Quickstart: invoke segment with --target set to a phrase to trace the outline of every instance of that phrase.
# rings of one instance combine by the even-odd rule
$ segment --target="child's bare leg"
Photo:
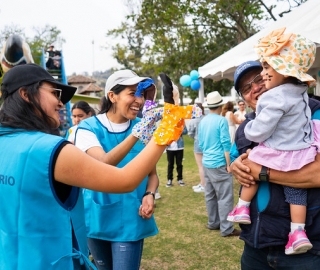
[[[257,191],[259,185],[252,185],[249,187],[242,186],[240,197],[241,200],[245,201],[250,203],[252,199],[255,195]]]
[[[303,224],[303,230],[304,228],[306,216],[306,206],[304,205],[298,205],[290,204],[290,211],[291,219],[292,223],[296,223]]]
[[[306,210],[307,209],[305,205],[300,205],[290,204],[291,225],[291,233],[295,232],[294,231],[299,229],[299,226],[303,231],[305,228]]]

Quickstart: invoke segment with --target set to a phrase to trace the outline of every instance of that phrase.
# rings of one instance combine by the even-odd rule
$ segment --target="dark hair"
[[[300,81],[298,78],[292,76],[288,76],[290,77],[285,78],[285,83],[289,83],[297,85],[307,85],[307,83],[305,82]]]
[[[223,106],[222,111],[222,116],[225,116],[228,111],[232,111],[233,112],[234,107],[233,102],[229,101]]]
[[[99,114],[102,114],[107,112],[112,108],[113,104],[109,99],[110,98],[103,97],[101,98],[100,103],[100,109]],[[125,85],[118,85],[120,84],[116,85],[109,91],[115,92],[114,93],[117,95],[126,88],[129,86]]]
[[[202,115],[205,115],[204,108],[202,104],[203,103],[196,103],[196,104],[202,111]]]
[[[245,104],[244,100],[240,100],[236,103],[239,105],[240,103],[244,103]]]
[[[25,101],[20,95],[19,90],[9,95],[3,84],[2,86],[2,91],[3,95],[1,97],[4,101],[0,111],[0,122],[2,126],[28,130],[29,131],[39,131],[50,134],[57,134],[57,129],[52,127],[52,122],[53,118],[47,115],[41,107],[39,101],[39,89],[42,84],[38,82],[27,86],[22,86],[21,88],[25,89],[29,100],[29,102]]]
[[[73,111],[75,109],[80,109],[86,113],[87,114],[89,114],[91,112],[92,117],[94,115],[96,115],[95,111],[87,102],[83,101],[79,101],[75,103],[72,107],[71,111]]]

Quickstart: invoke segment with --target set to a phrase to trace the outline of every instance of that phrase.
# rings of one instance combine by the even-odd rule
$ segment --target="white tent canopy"
[[[315,62],[308,73],[316,77],[320,68],[320,4],[318,0],[308,0],[308,1],[280,19],[269,25],[265,28],[230,50],[201,67],[199,67],[198,71],[201,78],[210,78],[214,80],[220,80],[225,78],[233,80],[234,70],[243,62],[251,60],[258,60],[258,57],[254,51],[253,47],[261,37],[268,35],[271,31],[285,26],[287,29],[285,33],[291,32],[296,34],[300,34],[316,43],[317,45],[317,53]]]

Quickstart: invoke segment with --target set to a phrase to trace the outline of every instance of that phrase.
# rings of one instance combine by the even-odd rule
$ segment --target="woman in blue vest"
[[[83,152],[62,138],[54,135],[60,123],[60,116],[59,112],[63,105],[70,100],[77,88],[59,83],[44,69],[34,64],[18,65],[5,73],[1,86],[1,98],[3,102],[0,112],[0,196],[1,200],[0,209],[0,269],[6,270],[11,269],[55,270],[88,269],[90,264],[87,258],[88,254],[85,226],[82,193],[78,187],[105,192],[120,193],[133,191],[156,164],[165,149],[165,145],[159,146],[153,139],[139,155],[121,169],[98,161]]]
[[[114,194],[86,189],[84,193],[88,242],[89,248],[98,269],[108,269],[139,270],[143,247],[144,238],[156,235],[158,231],[153,215],[154,209],[154,196],[159,183],[155,166],[151,164],[145,164],[150,170],[149,174],[134,191],[127,193]],[[141,141],[133,140],[131,134],[133,126],[141,120],[136,116],[144,104],[144,98],[138,94],[137,87],[138,83],[149,78],[140,77],[130,70],[121,70],[114,73],[107,79],[105,90],[105,96],[102,100],[101,111],[97,116],[83,120],[78,127],[75,140],[75,145],[91,156],[103,162],[122,168],[141,152],[145,145]],[[121,152],[114,147],[129,139],[132,143],[131,146]],[[129,174],[125,177],[129,179],[133,176]],[[137,172],[141,167],[137,167]]]
[[[66,133],[65,138],[69,141],[73,143],[74,143],[75,135],[77,129],[80,122],[85,119],[90,117],[96,115],[95,111],[87,102],[83,101],[78,101],[73,105],[71,109],[73,126],[69,128],[69,129]]]

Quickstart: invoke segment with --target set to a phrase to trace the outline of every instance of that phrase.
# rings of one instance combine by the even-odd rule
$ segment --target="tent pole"
[[[319,75],[320,71],[319,71],[316,76],[316,89],[315,87],[314,95],[319,96],[320,96],[320,77]]]
[[[199,78],[200,84],[202,86],[200,86],[198,98],[199,98],[199,102],[202,103],[204,102],[204,85],[203,78]]]

